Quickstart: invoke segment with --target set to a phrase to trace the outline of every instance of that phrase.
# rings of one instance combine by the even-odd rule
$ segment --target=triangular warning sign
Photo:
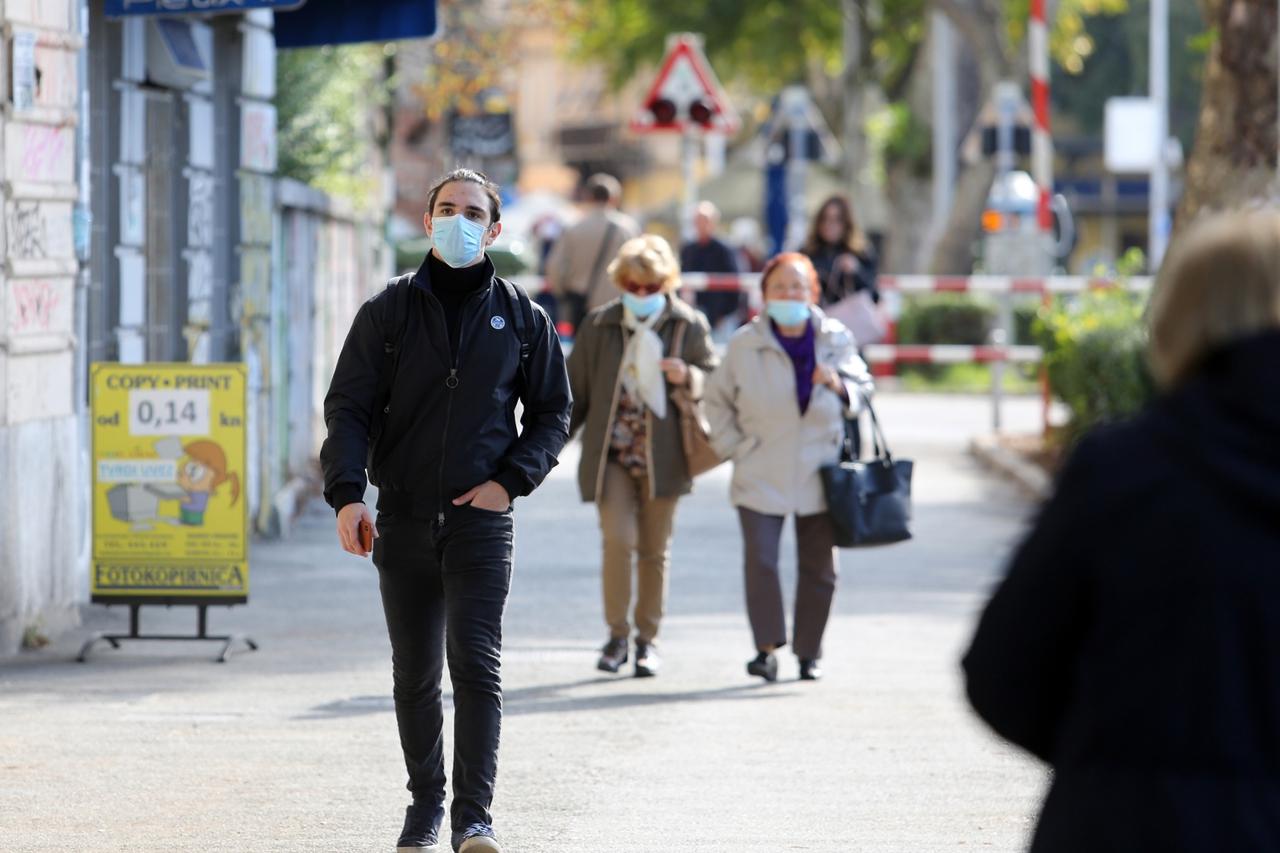
[[[691,129],[733,134],[740,128],[739,120],[695,37],[685,34],[675,38],[641,107],[630,123],[630,128],[637,132],[683,132]]]

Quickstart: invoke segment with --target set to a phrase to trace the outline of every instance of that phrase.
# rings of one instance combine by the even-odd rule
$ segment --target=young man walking
[[[566,441],[572,404],[563,356],[552,322],[521,290],[497,277],[484,251],[501,232],[499,189],[478,172],[456,169],[430,189],[424,224],[434,246],[416,273],[399,278],[359,309],[343,348],[324,404],[328,436],[321,451],[326,499],[337,512],[337,532],[344,551],[366,556],[361,527],[369,524],[392,651],[394,702],[412,797],[397,850],[418,851],[435,846],[444,814],[445,780],[441,676],[447,658],[454,693],[455,721],[451,821],[453,850],[468,853],[499,851],[489,810],[493,796],[502,707],[500,676],[501,623],[512,569],[512,499],[531,493],[550,471]],[[376,525],[363,500],[367,471],[379,488]],[[516,432],[516,400],[523,403],[522,430]]]

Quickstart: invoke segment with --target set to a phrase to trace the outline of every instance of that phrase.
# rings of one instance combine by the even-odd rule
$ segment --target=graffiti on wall
[[[241,112],[241,165],[245,168],[261,172],[273,172],[276,168],[277,159],[276,136],[276,109],[268,104],[250,102],[243,105]]]
[[[13,260],[33,260],[70,258],[73,252],[71,241],[71,205],[67,203],[22,200],[9,202],[5,209],[6,256]]]
[[[70,127],[29,124],[19,124],[15,122],[6,126],[6,177],[17,181],[71,183],[74,179],[74,130]]]
[[[215,182],[212,174],[197,170],[190,170],[188,174],[189,198],[187,243],[190,248],[206,248],[213,245],[215,213],[214,194]]]
[[[51,279],[11,279],[7,284],[8,334],[39,334],[69,331],[71,322],[70,305],[71,280]]]
[[[117,172],[120,183],[120,243],[130,246],[142,246],[145,240],[146,183],[142,170],[129,166],[117,166]]]

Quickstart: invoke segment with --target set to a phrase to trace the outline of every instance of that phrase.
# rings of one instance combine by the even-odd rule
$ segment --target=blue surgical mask
[[[483,238],[487,228],[460,215],[433,217],[431,240],[433,246],[443,261],[451,267],[458,268],[465,267],[477,259],[483,249]]]
[[[780,325],[785,326],[796,326],[808,321],[811,315],[810,305],[806,302],[795,300],[773,300],[766,303],[766,310],[770,318]]]
[[[661,292],[642,297],[625,291],[621,296],[624,306],[632,312],[637,318],[644,320],[663,308],[666,300],[665,294]]]

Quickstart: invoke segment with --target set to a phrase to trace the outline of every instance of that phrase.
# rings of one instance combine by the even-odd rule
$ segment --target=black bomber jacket
[[[457,359],[452,355],[443,307],[432,291],[426,262],[411,278],[403,304],[408,309],[395,331],[384,328],[392,310],[393,288],[387,288],[360,307],[340,354],[323,408],[328,433],[321,450],[325,500],[336,510],[363,499],[367,466],[379,488],[378,510],[442,518],[453,498],[490,479],[502,484],[513,499],[531,493],[557,463],[557,457],[567,441],[572,401],[563,353],[553,324],[544,310],[518,294],[530,311],[532,326],[512,316],[519,310],[486,257],[489,283],[467,299],[462,308]],[[398,336],[398,355],[379,434],[370,455],[370,433],[380,372],[384,369],[384,345]],[[530,351],[522,372],[519,327],[524,326]],[[515,418],[518,398],[524,405],[520,431]]]

